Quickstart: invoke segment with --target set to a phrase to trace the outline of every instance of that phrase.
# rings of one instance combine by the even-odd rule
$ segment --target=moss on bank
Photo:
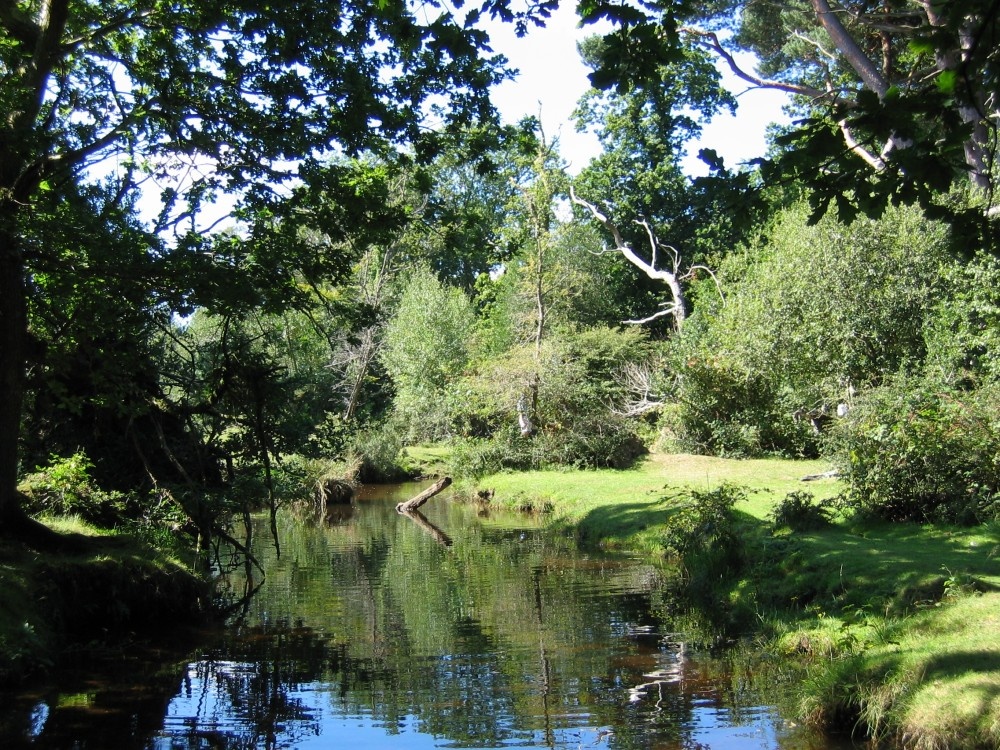
[[[774,525],[771,512],[788,493],[808,491],[818,498],[835,496],[841,489],[834,478],[802,484],[802,476],[822,473],[826,467],[816,462],[729,460],[690,456],[655,456],[631,471],[555,471],[492,475],[464,488],[470,497],[489,489],[492,503],[545,511],[550,523],[572,529],[586,545],[664,555],[677,488],[693,488],[706,492],[728,483],[746,488],[746,498],[735,507],[734,526],[742,565],[726,577],[690,576],[700,589],[689,592],[693,598],[712,607],[722,605],[746,635],[765,636],[772,650],[794,659],[808,676],[795,692],[799,717],[832,730],[857,732],[919,750],[1000,747],[1000,535],[996,526],[961,528],[892,524],[859,524],[843,519],[805,533]]]
[[[72,530],[87,537],[83,551],[60,553],[39,553],[9,539],[0,542],[0,685],[10,684],[55,665],[66,649],[83,644],[112,642],[202,621],[209,610],[209,591],[205,582],[169,553],[128,537],[106,536],[78,524]]]

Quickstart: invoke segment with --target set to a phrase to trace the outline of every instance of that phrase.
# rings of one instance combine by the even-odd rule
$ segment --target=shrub
[[[77,452],[71,456],[63,458],[51,455],[49,465],[42,467],[36,467],[36,471],[25,478],[20,488],[29,499],[29,511],[35,513],[50,513],[56,515],[66,515],[77,514],[83,516],[92,515],[99,507],[101,499],[91,480],[90,473],[94,468],[92,463],[83,452]]]
[[[102,490],[92,478],[93,464],[82,451],[67,457],[52,456],[48,464],[25,477],[18,487],[27,499],[26,510],[32,514],[49,514],[59,516],[74,515],[101,528],[128,528],[133,531],[146,532],[157,526],[176,525],[184,519],[177,506],[158,493],[141,494]]]
[[[452,470],[457,476],[476,478],[508,470],[529,470],[541,466],[541,458],[536,452],[537,444],[532,438],[523,436],[515,427],[508,427],[485,439],[464,439],[455,441],[450,460]]]
[[[945,227],[928,221],[917,208],[892,208],[879,220],[860,219],[846,226],[830,214],[813,224],[809,219],[805,203],[780,211],[769,230],[743,251],[728,254],[718,269],[726,302],[711,294],[699,294],[699,303],[677,340],[673,371],[677,378],[675,422],[667,423],[684,449],[723,455],[746,456],[771,453],[814,456],[820,447],[809,420],[794,417],[849,400],[853,390],[881,384],[898,372],[918,368],[926,354],[925,328],[937,301],[958,284],[943,277],[941,270],[949,262]]]
[[[829,525],[832,519],[834,501],[829,499],[815,501],[814,496],[810,493],[802,491],[794,491],[787,494],[775,507],[770,514],[773,524],[777,528],[788,528],[794,531],[807,531],[822,528]]]
[[[638,436],[639,422],[611,411],[610,404],[623,402],[626,392],[616,376],[622,365],[647,359],[652,349],[643,330],[595,328],[583,330],[561,330],[549,337],[537,351],[534,346],[514,347],[500,357],[482,363],[452,388],[450,407],[455,432],[469,439],[457,441],[453,461],[456,473],[477,476],[507,469],[535,469],[551,466],[572,466],[584,468],[626,468],[647,450]],[[527,400],[533,388],[538,390],[533,421],[537,433],[526,439],[517,429],[519,400]]]
[[[398,425],[391,422],[386,422],[357,432],[351,439],[347,451],[349,464],[356,466],[355,478],[359,481],[371,483],[395,481],[406,478],[408,474],[401,464],[403,446],[401,431]]]
[[[746,491],[740,487],[724,484],[714,489],[705,491],[686,488],[663,498],[673,506],[666,522],[666,530],[663,541],[665,548],[681,562],[689,579],[714,579],[739,571],[744,561],[734,508],[737,502],[746,500]]]
[[[677,367],[676,406],[665,413],[664,428],[670,431],[680,449],[696,453],[734,457],[750,457],[768,454],[816,454],[816,441],[807,424],[795,422],[792,409],[783,406],[776,384],[765,373],[752,370],[733,360],[720,356],[682,355]]]
[[[965,392],[928,379],[900,378],[891,384],[866,393],[832,436],[835,458],[849,485],[847,504],[856,512],[893,521],[939,522],[969,524],[997,518],[1000,496],[1000,385],[995,384]]]
[[[515,426],[505,427],[488,439],[463,439],[455,442],[451,460],[452,471],[459,476],[478,477],[509,470],[534,470],[559,466],[582,468],[608,468],[623,469],[633,464],[637,458],[648,451],[637,435],[634,422],[612,415],[575,421],[559,429],[551,429],[533,436],[523,436]]]

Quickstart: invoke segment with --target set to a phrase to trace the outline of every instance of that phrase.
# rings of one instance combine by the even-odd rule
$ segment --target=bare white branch
[[[708,273],[712,278],[724,307],[726,302],[726,300],[719,280],[715,273],[707,266],[700,264],[694,264],[682,278],[686,280],[694,277],[694,272],[697,270],[702,270]]]
[[[625,402],[619,407],[611,407],[614,413],[624,416],[638,416],[659,408],[663,403],[659,396],[654,393],[654,389],[652,369],[648,363],[626,363],[616,374],[616,381],[629,395]]]
[[[652,263],[639,255],[626,241],[615,223],[599,210],[596,205],[578,197],[571,184],[570,195],[572,202],[588,210],[593,217],[609,232],[614,240],[617,251],[633,265],[640,269],[650,279],[661,281],[668,286],[672,299],[670,307],[642,320],[624,322],[636,324],[645,323],[667,315],[673,315],[675,329],[680,330],[686,317],[684,293],[676,272],[680,256],[671,248],[674,253],[674,271],[657,268],[657,250],[660,245],[651,227],[644,219],[636,222],[646,229],[650,244]]]

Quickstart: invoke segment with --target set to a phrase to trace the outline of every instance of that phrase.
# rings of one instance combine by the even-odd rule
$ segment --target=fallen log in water
[[[452,546],[453,540],[446,534],[429,521],[423,515],[419,510],[412,510],[408,511],[402,510],[400,514],[412,520],[422,529],[443,546],[448,547]]]
[[[403,513],[415,510],[424,504],[428,500],[448,487],[452,482],[452,477],[444,477],[408,501],[402,502],[396,505],[397,512]]]

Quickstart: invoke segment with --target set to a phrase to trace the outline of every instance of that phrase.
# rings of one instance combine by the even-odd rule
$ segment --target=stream
[[[534,516],[489,512],[448,500],[448,492],[432,500],[414,518],[396,514],[394,504],[417,493],[419,485],[367,488],[352,506],[335,506],[323,521],[286,511],[278,516],[281,553],[278,557],[263,517],[255,530],[255,550],[268,574],[261,583],[241,570],[219,578],[220,593],[236,596],[261,584],[226,626],[188,641],[122,648],[61,667],[49,682],[4,698],[0,711],[0,748],[36,748],[180,750],[227,748],[561,748],[692,750],[840,750],[853,746],[806,731],[781,717],[778,695],[795,686],[742,667],[725,648],[695,645],[712,643],[711,624],[671,602],[666,584],[671,571],[649,561],[581,551],[571,537],[545,530]]]

